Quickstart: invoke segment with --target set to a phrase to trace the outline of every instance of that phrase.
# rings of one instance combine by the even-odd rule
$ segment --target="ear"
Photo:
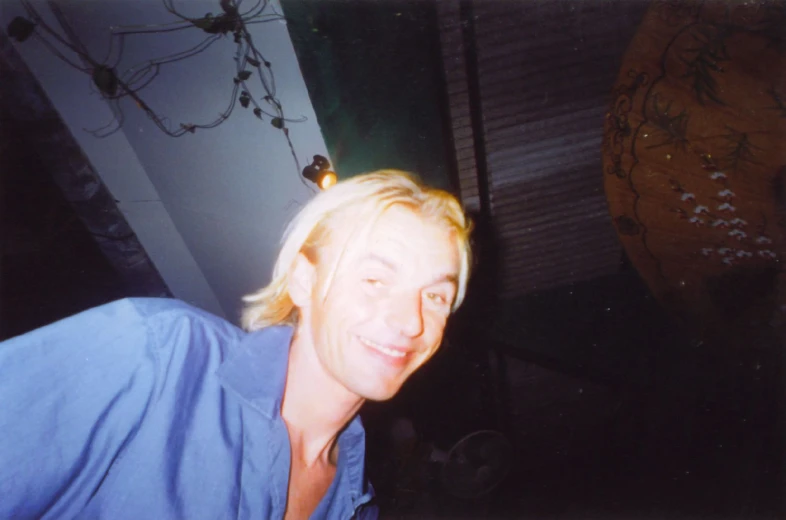
[[[316,286],[316,266],[310,262],[306,256],[299,252],[292,265],[288,274],[288,288],[290,297],[295,306],[302,309],[310,305],[311,299]]]

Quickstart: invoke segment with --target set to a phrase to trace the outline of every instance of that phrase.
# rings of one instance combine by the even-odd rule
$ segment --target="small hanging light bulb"
[[[332,171],[324,171],[320,180],[318,184],[322,190],[326,190],[333,186],[337,183],[337,175]]]
[[[322,190],[328,189],[337,183],[338,181],[336,173],[330,169],[330,162],[324,157],[320,155],[315,155],[312,164],[305,167],[302,173],[304,177],[314,183]]]

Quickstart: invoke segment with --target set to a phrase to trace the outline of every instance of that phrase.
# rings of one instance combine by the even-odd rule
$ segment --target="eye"
[[[366,284],[372,287],[381,287],[383,282],[378,279],[374,278],[364,278],[363,281]]]
[[[431,301],[440,305],[444,305],[448,302],[447,301],[446,297],[439,293],[432,292],[428,292],[427,294],[426,292],[426,297]]]

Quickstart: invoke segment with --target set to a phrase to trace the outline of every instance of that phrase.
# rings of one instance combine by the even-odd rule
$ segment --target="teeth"
[[[394,349],[388,348],[384,346],[361,337],[361,342],[368,346],[393,357],[405,357],[406,353]]]

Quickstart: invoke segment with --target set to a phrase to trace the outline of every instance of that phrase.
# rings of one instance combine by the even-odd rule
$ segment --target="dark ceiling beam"
[[[171,296],[170,292],[136,235],[117,206],[116,202],[33,75],[4,32],[0,31],[0,103],[4,115],[0,120],[0,137],[23,135],[39,152],[39,160],[92,236],[103,253],[125,282],[129,296]]]

